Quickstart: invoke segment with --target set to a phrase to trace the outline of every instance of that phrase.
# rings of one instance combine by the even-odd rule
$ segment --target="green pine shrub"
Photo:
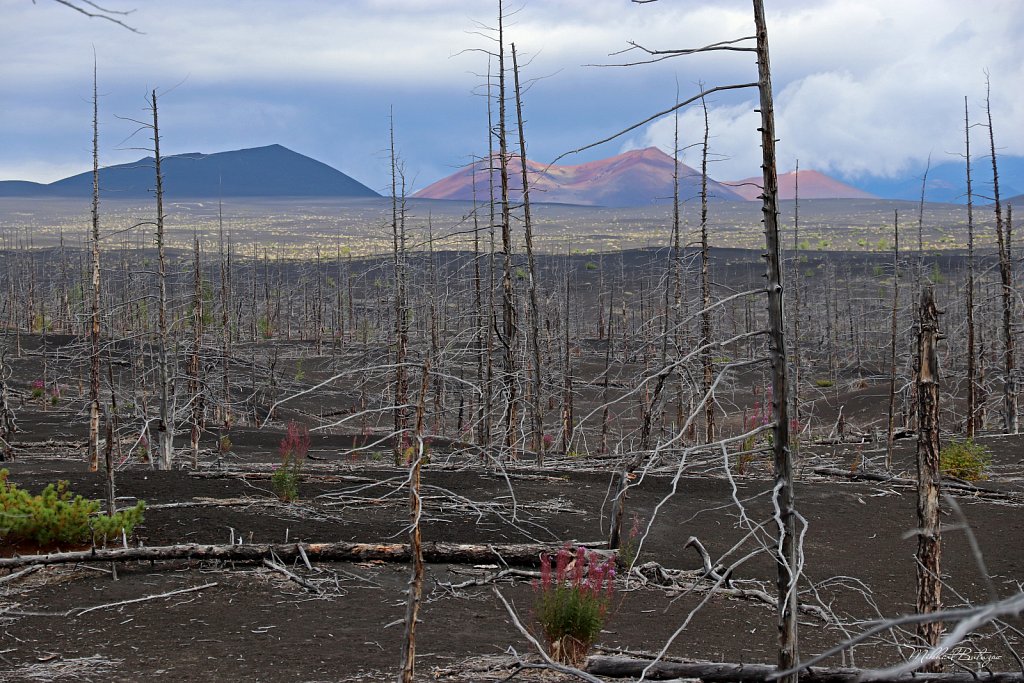
[[[3,468],[0,472],[0,538],[7,542],[24,542],[44,547],[55,543],[81,544],[105,538],[115,538],[123,532],[129,534],[142,522],[145,503],[140,501],[132,508],[120,511],[111,516],[99,514],[100,502],[86,499],[69,491],[67,480],[49,484],[39,495],[33,495],[8,481],[9,471]]]

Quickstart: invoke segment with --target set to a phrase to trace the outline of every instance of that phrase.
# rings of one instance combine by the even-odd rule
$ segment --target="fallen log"
[[[768,683],[769,679],[778,669],[773,665],[760,664],[704,663],[683,663],[662,661],[652,664],[652,660],[602,656],[590,656],[585,669],[590,674],[612,678],[627,678],[638,677],[649,666],[644,678],[648,680],[699,679],[705,683]],[[1024,673],[1018,672],[1001,673],[961,671],[952,673],[918,673],[899,677],[893,680],[917,683],[1024,683]],[[799,671],[800,683],[857,683],[868,671],[863,669],[810,667]]]
[[[27,566],[96,562],[175,560],[186,559],[260,563],[273,554],[283,560],[300,558],[303,552],[310,560],[333,561],[365,561],[408,562],[411,558],[409,544],[393,544],[338,542],[333,543],[237,544],[214,545],[188,544],[165,546],[102,549],[0,558],[0,569],[13,569]],[[423,558],[428,563],[476,564],[502,564],[520,566],[539,566],[541,553],[555,553],[563,546],[554,544],[510,544],[492,545],[433,542],[423,544]]]
[[[891,474],[857,471],[822,466],[811,468],[813,473],[825,476],[831,476],[849,479],[853,481],[864,480],[899,485],[916,486],[916,480],[907,478],[901,478]],[[977,496],[983,498],[991,498],[1011,500],[1020,502],[1024,499],[1017,492],[1000,490],[986,487],[980,487],[971,483],[943,478],[942,484],[943,488],[954,491]]]

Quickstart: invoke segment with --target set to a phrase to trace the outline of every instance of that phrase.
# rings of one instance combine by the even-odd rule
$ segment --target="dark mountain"
[[[932,165],[928,175],[925,197],[928,202],[966,203],[966,177],[965,164],[961,159]],[[846,180],[859,188],[882,198],[918,201],[921,197],[921,182],[925,168],[923,164],[897,178],[887,178],[871,176]],[[1024,193],[1024,156],[998,156],[1001,197],[1007,197]],[[972,160],[972,188],[975,202],[980,204],[992,201],[992,168],[990,158],[982,156]]]
[[[528,160],[527,165],[531,201],[564,203],[582,205],[622,207],[670,203],[672,199],[674,160],[656,147],[630,151],[609,158],[576,165],[548,165]],[[413,197],[431,199],[472,200],[474,196],[481,201],[488,196],[486,161],[481,160],[415,193]],[[680,163],[680,195],[684,200],[696,196],[700,190],[700,172]],[[744,200],[736,191],[709,179],[709,195],[713,200]],[[510,185],[516,199],[521,195],[521,161],[514,156],[510,165]]]
[[[47,192],[48,185],[27,181],[14,181],[0,181],[0,197],[27,197],[44,196]]]
[[[165,197],[169,199],[232,197],[378,197],[377,193],[343,173],[323,163],[276,144],[268,146],[210,154],[190,153],[165,157],[162,161]],[[103,168],[100,172],[100,186],[105,198],[140,198],[152,196],[154,184],[153,157],[146,157],[136,162]],[[92,175],[91,170],[45,185],[20,181],[0,181],[0,196],[88,197],[92,192]]]

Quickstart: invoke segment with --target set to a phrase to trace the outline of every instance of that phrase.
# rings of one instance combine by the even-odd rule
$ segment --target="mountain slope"
[[[876,196],[816,171],[810,170],[803,170],[798,173],[791,172],[778,175],[779,198],[783,200],[793,200],[796,193],[796,180],[799,175],[799,193],[801,199],[870,199]],[[757,200],[761,193],[762,178],[758,176],[727,183],[732,190],[749,200]]]
[[[932,165],[928,172],[925,196],[927,202],[966,203],[966,170],[964,160],[955,160]],[[925,169],[924,164],[896,178],[873,176],[855,179],[857,186],[882,198],[901,199],[916,201],[920,199],[922,179]],[[1005,155],[997,158],[1000,181],[1000,194],[1004,197],[1021,194],[1024,190],[1024,157]],[[975,202],[980,204],[992,201],[992,169],[990,157],[980,156],[972,160],[972,188]]]
[[[674,160],[656,147],[641,150],[632,150],[610,158],[576,165],[546,165],[533,161],[527,161],[531,200],[535,202],[552,202],[600,206],[642,206],[667,203],[672,201]],[[413,194],[415,198],[465,200],[472,200],[474,196],[481,201],[489,196],[486,161],[481,160]],[[700,173],[680,162],[680,197],[686,199],[697,196],[700,190]],[[521,195],[521,160],[514,155],[509,166],[510,188],[516,201]],[[713,200],[742,200],[741,196],[726,186],[709,179],[709,195]],[[498,184],[497,159],[490,170]]]
[[[329,197],[378,197],[377,193],[343,173],[323,163],[276,144],[268,146],[210,154],[192,153],[165,157],[162,161],[165,196],[169,198],[258,197],[308,196]],[[107,198],[138,198],[151,196],[154,185],[153,157],[146,157],[133,163],[110,166],[100,170],[101,193]],[[92,172],[85,172],[45,185],[15,181],[0,182],[0,196],[38,196],[71,197],[90,196],[92,191]]]

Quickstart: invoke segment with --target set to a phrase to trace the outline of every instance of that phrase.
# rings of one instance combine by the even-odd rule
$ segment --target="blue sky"
[[[127,20],[143,34],[83,16],[49,0],[0,0],[0,179],[54,180],[90,167],[92,50],[95,45],[99,68],[102,164],[120,163],[140,157],[147,140],[131,136],[136,126],[124,118],[144,118],[148,90],[160,90],[164,153],[208,152],[277,143],[326,162],[380,191],[388,185],[388,112],[394,108],[397,143],[411,189],[421,188],[486,150],[486,109],[482,94],[497,2],[479,0],[106,0],[109,8],[134,11]],[[794,163],[853,179],[870,172],[896,176],[914,171],[926,157],[947,161],[962,148],[963,95],[969,95],[980,121],[985,68],[992,74],[997,141],[1004,154],[1024,154],[1024,59],[1024,17],[1019,0],[767,0],[782,171]],[[639,6],[626,0],[527,0],[511,5],[505,33],[521,53],[525,79],[533,81],[525,100],[529,156],[545,162],[671,106],[678,86],[682,98],[694,93],[699,80],[711,85],[756,80],[750,53],[713,53],[625,69],[588,66],[615,63],[633,55],[608,56],[634,41],[652,48],[692,47],[752,34],[748,0],[668,0]],[[758,172],[753,91],[715,97],[710,102],[715,178],[736,179]],[[580,162],[647,145],[672,146],[672,122],[665,120],[563,163]],[[683,143],[699,140],[702,117],[694,109],[681,116]]]

